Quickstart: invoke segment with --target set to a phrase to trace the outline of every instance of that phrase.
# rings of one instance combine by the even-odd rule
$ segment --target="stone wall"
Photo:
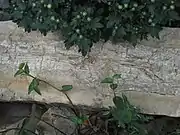
[[[112,104],[112,97],[113,93],[104,85],[100,84],[101,79],[116,73],[122,73],[122,78],[117,93],[120,94],[124,91],[126,93],[132,103],[139,107],[146,113],[155,114],[153,113],[174,116],[180,116],[180,53],[180,29],[173,29],[167,28],[162,31],[160,40],[153,39],[149,39],[149,41],[142,41],[135,49],[127,43],[125,43],[114,45],[109,42],[96,44],[88,58],[84,58],[77,52],[77,48],[71,48],[70,50],[66,50],[61,37],[51,33],[45,37],[37,32],[26,33],[10,21],[0,23],[0,99],[7,101],[14,101],[18,100],[29,101],[33,100],[37,101],[50,103],[54,102],[67,103],[67,99],[59,92],[43,84],[41,84],[42,97],[34,93],[27,95],[27,89],[30,79],[24,77],[14,78],[13,75],[17,69],[19,63],[24,62],[28,62],[33,75],[37,76],[59,87],[65,84],[72,84],[75,88],[70,92],[68,93],[72,100],[75,104],[101,106],[108,106]]]

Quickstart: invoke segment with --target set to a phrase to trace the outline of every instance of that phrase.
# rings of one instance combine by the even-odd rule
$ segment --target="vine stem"
[[[55,86],[44,80],[42,80],[31,75],[32,74],[27,74],[28,76],[34,79],[40,80],[39,81],[44,83],[48,85],[58,91],[63,93],[66,97],[72,106],[74,108],[72,108],[76,116],[79,116],[80,115],[79,111],[77,111],[75,106],[70,98],[67,94],[67,93],[64,92],[60,89]]]

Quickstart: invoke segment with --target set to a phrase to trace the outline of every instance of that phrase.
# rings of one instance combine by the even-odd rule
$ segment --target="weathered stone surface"
[[[144,41],[135,48],[134,48],[127,44],[123,44],[113,45],[109,42],[96,44],[88,58],[84,58],[77,52],[77,48],[73,48],[69,50],[65,49],[63,42],[60,37],[50,34],[45,37],[37,32],[26,33],[11,22],[1,22],[0,25],[0,90],[2,100],[33,100],[47,102],[49,103],[54,102],[67,103],[66,97],[59,92],[43,84],[41,85],[42,97],[32,92],[32,95],[27,95],[27,88],[30,81],[28,78],[14,78],[13,76],[20,62],[28,62],[33,75],[37,76],[59,87],[65,84],[72,84],[74,87],[73,91],[68,93],[72,100],[76,104],[80,104],[102,106],[106,106],[110,105],[113,94],[105,85],[100,84],[101,79],[116,73],[122,73],[122,78],[120,81],[120,86],[117,92],[119,94],[123,91],[131,91],[127,94],[132,102],[143,109],[144,112],[176,116],[180,116],[179,108],[180,98],[180,38],[180,29],[164,29],[161,33],[161,40],[151,39],[148,41]]]
[[[53,107],[49,108],[47,112],[42,116],[42,122],[41,120],[38,124],[38,127],[43,131],[45,135],[65,135],[61,132],[68,134],[66,135],[76,135],[77,133],[77,129],[76,125],[72,122],[70,118],[74,117],[74,115],[72,111],[70,111],[70,109],[60,106],[62,107]],[[53,126],[50,126],[51,125]]]
[[[28,116],[32,116],[28,122],[29,123],[24,125],[25,126],[24,128],[33,132],[36,131],[36,133],[40,133],[39,132],[43,133],[43,135],[76,135],[77,133],[77,125],[73,123],[71,119],[76,116],[75,115],[70,108],[64,105],[60,104],[52,105],[47,111],[45,107],[43,112],[42,108],[44,106],[41,106],[35,105],[36,107],[37,108],[33,109],[34,104],[24,104],[18,103],[14,104],[10,103],[4,103],[6,104],[1,103],[0,105],[1,109],[3,106],[3,110],[1,110],[0,115],[0,135],[3,135],[1,131],[7,131],[6,135],[15,135],[15,132],[17,132],[19,127],[20,129],[23,125],[23,122],[27,117]],[[37,117],[32,117],[35,115]],[[14,130],[9,130],[9,129],[13,129]],[[32,134],[27,134],[30,135]]]

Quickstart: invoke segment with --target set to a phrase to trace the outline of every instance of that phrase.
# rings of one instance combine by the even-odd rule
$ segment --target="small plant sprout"
[[[32,80],[28,88],[28,94],[32,94],[30,93],[34,91],[40,95],[42,94],[40,90],[39,84],[45,84],[64,94],[69,102],[71,106],[71,108],[74,113],[72,116],[62,116],[58,115],[61,117],[70,120],[77,128],[78,135],[80,131],[81,128],[83,130],[87,128],[89,132],[89,128],[93,131],[89,134],[85,133],[88,135],[95,133],[99,134],[99,131],[103,131],[103,135],[110,135],[108,132],[108,126],[111,125],[111,130],[121,131],[125,131],[129,135],[148,135],[148,133],[143,124],[148,122],[154,118],[147,116],[146,116],[140,113],[140,109],[132,105],[128,99],[126,94],[122,93],[122,95],[118,96],[115,94],[115,90],[117,90],[118,86],[118,80],[122,78],[122,74],[115,74],[102,80],[101,83],[108,84],[110,88],[114,93],[113,102],[114,105],[101,111],[94,115],[90,113],[86,113],[75,106],[70,98],[67,94],[67,93],[73,89],[73,85],[62,85],[61,87],[57,87],[53,85],[46,81],[36,77],[31,74],[30,69],[27,62],[25,63],[20,63],[18,67],[17,71],[14,76],[24,75],[24,76],[32,78]],[[39,118],[35,117],[37,112],[33,111],[31,115],[24,119],[22,123],[22,127],[21,128],[17,128],[17,134],[20,135],[24,135],[28,132],[32,133],[34,135],[40,135],[39,132],[34,132],[38,130],[37,125],[33,125],[35,126],[33,131],[27,130],[23,127],[30,126],[32,130],[32,124],[30,124],[29,122],[34,120],[35,118],[46,123],[48,125],[52,127],[63,135],[67,135],[67,134],[59,130],[59,129],[52,125],[44,121]],[[33,104],[32,110],[36,109],[36,104]],[[94,122],[100,124],[96,126],[92,124],[93,120]],[[4,130],[0,133],[7,134],[6,130]],[[102,127],[106,127],[105,131]],[[98,123],[99,121],[102,123]],[[136,27],[133,28],[136,29]],[[176,133],[178,133],[177,130]],[[112,135],[114,135],[113,132]],[[114,132],[117,133],[119,132]]]
[[[28,63],[20,63],[17,71],[14,75],[14,77],[21,75],[22,75],[32,78],[32,80],[28,88],[28,94],[32,94],[30,93],[34,91],[37,93],[40,95],[41,95],[41,90],[40,92],[39,84],[42,83],[46,84],[58,91],[63,93],[66,97],[71,105],[72,105],[74,113],[79,117],[80,113],[81,112],[77,111],[73,103],[69,97],[66,92],[72,90],[73,88],[73,86],[71,85],[63,85],[61,88],[61,89],[55,86],[44,80],[42,80],[30,74],[30,72],[29,68]]]
[[[121,74],[116,74],[111,77],[108,77],[102,80],[101,83],[109,84],[110,89],[113,90],[114,96],[115,94],[115,90],[117,89],[118,85],[115,81],[121,78]]]

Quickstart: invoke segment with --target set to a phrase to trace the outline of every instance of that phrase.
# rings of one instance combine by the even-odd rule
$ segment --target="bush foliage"
[[[159,33],[162,29],[162,27],[174,20],[179,20],[180,18],[178,14],[175,10],[176,6],[176,0],[37,0],[11,0],[10,6],[7,10],[11,15],[12,20],[16,23],[21,27],[25,28],[25,31],[29,32],[33,30],[38,30],[45,35],[49,32],[60,31],[64,37],[66,47],[68,50],[71,46],[76,45],[79,47],[79,51],[84,56],[89,52],[94,43],[98,42],[101,39],[105,41],[110,40],[115,43],[125,41],[127,41],[135,45],[139,40],[146,39],[149,34],[153,37],[159,37]]]

